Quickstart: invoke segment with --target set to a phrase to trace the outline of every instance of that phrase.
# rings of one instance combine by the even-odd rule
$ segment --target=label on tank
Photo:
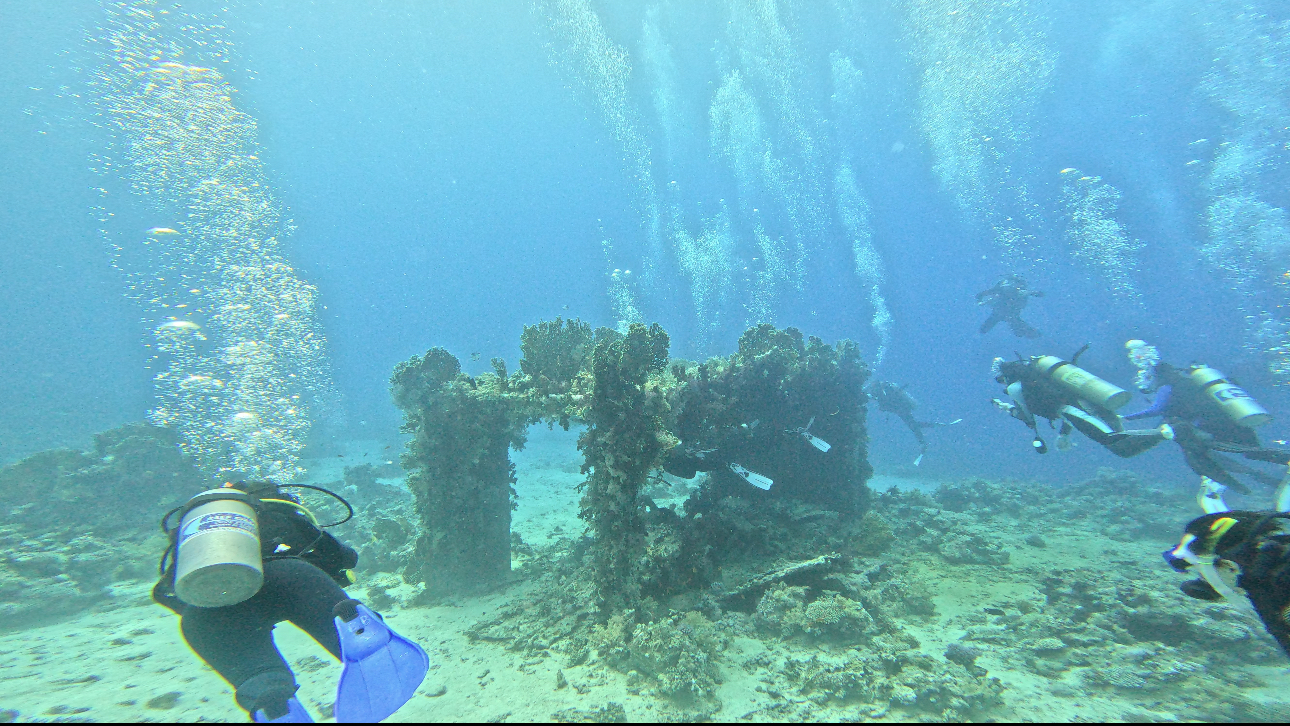
[[[1219,390],[1213,391],[1213,397],[1220,402],[1241,398],[1248,399],[1252,397],[1242,389],[1233,386]]]
[[[182,528],[179,539],[180,544],[194,536],[211,532],[219,532],[240,531],[252,537],[258,537],[255,521],[250,517],[244,514],[228,512],[213,512],[200,515],[185,523]]]

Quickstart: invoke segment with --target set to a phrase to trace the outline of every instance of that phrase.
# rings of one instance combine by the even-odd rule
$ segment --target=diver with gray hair
[[[312,718],[295,694],[299,686],[273,640],[273,627],[287,620],[306,632],[343,664],[333,712],[337,722],[378,722],[394,713],[411,698],[429,670],[429,658],[421,647],[391,630],[382,617],[345,593],[358,559],[357,553],[324,530],[352,519],[353,509],[344,499],[321,487],[241,482],[202,492],[164,516],[161,527],[171,540],[159,566],[161,577],[152,590],[153,600],[180,615],[181,634],[194,652],[234,688],[236,701],[257,722],[312,722]],[[347,518],[322,526],[297,497],[284,490],[292,488],[314,489],[334,497],[348,509]]]
[[[1264,448],[1254,429],[1269,422],[1272,415],[1242,388],[1219,371],[1205,364],[1194,363],[1186,367],[1177,367],[1162,361],[1156,348],[1136,338],[1124,344],[1130,360],[1138,370],[1135,383],[1142,393],[1155,395],[1152,404],[1143,410],[1125,416],[1125,421],[1161,416],[1164,425],[1170,427],[1189,467],[1202,478],[1202,488],[1210,487],[1205,479],[1247,495],[1251,489],[1234,475],[1240,474],[1270,486],[1277,486],[1281,479],[1252,467],[1246,466],[1221,454],[1238,454],[1247,459],[1283,465],[1290,465],[1290,450]]]

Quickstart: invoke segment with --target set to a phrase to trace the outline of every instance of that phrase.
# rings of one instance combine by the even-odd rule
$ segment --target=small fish
[[[1078,171],[1075,167],[1069,167],[1063,168],[1060,172],[1060,174],[1066,174]]]
[[[172,320],[159,326],[160,329],[185,330],[198,330],[202,327],[193,321],[187,320]]]
[[[569,309],[569,305],[566,304],[565,306],[564,304],[562,309],[567,311]]]
[[[1285,440],[1275,440],[1274,443],[1275,443],[1282,446],[1287,445],[1287,441]]]
[[[176,235],[180,234],[177,230],[167,227],[154,227],[146,230],[146,234],[156,237],[161,236]]]
[[[477,352],[473,352],[470,357],[472,361],[476,361],[480,360],[481,356],[481,353]]]
[[[240,412],[234,415],[233,418],[240,421],[251,421],[257,418],[253,412],[245,412]]]

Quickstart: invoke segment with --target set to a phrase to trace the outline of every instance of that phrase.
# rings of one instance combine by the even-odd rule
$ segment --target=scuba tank
[[[1080,398],[1110,410],[1125,406],[1132,398],[1132,394],[1074,365],[1055,356],[1040,356],[1033,359],[1033,365],[1038,372],[1046,376]]]
[[[1190,381],[1221,407],[1231,421],[1241,426],[1252,429],[1263,425],[1271,421],[1271,415],[1244,390],[1227,380],[1222,372],[1202,364],[1189,369],[1188,376]]]
[[[221,607],[239,603],[253,596],[263,584],[263,568],[257,519],[247,493],[233,488],[211,489],[195,496],[185,505],[176,538],[175,593],[185,603],[199,607]]]
[[[189,605],[212,608],[234,605],[253,597],[263,585],[263,560],[307,556],[326,536],[321,530],[345,523],[354,517],[353,508],[345,499],[325,488],[304,484],[275,485],[268,482],[241,482],[202,492],[162,517],[161,529],[171,540],[157,568],[163,583],[173,582],[173,596]],[[312,542],[285,554],[284,543],[270,553],[264,553],[260,539],[260,515],[266,512],[266,507],[286,507],[298,511],[319,533]],[[284,489],[309,489],[328,495],[345,507],[347,514],[342,520],[320,525],[313,513],[292,496],[285,493]],[[349,570],[342,571],[352,584],[354,578]],[[177,527],[169,523],[177,514],[180,519]],[[154,600],[159,590],[154,588]]]

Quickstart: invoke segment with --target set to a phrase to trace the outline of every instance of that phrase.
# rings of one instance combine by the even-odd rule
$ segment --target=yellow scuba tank
[[[1208,396],[1220,406],[1230,420],[1243,427],[1254,428],[1261,426],[1271,421],[1271,415],[1244,390],[1227,380],[1222,372],[1204,365],[1192,366],[1189,372],[1190,380]]]
[[[1039,356],[1032,361],[1037,371],[1045,375],[1080,398],[1111,410],[1124,406],[1132,399],[1132,394],[1088,372],[1069,362],[1054,356]]]
[[[257,519],[247,494],[235,488],[221,488],[206,491],[192,498],[186,506],[176,536],[176,557],[174,591],[181,601],[199,607],[221,607],[236,604],[253,596],[263,585],[263,568]]]

